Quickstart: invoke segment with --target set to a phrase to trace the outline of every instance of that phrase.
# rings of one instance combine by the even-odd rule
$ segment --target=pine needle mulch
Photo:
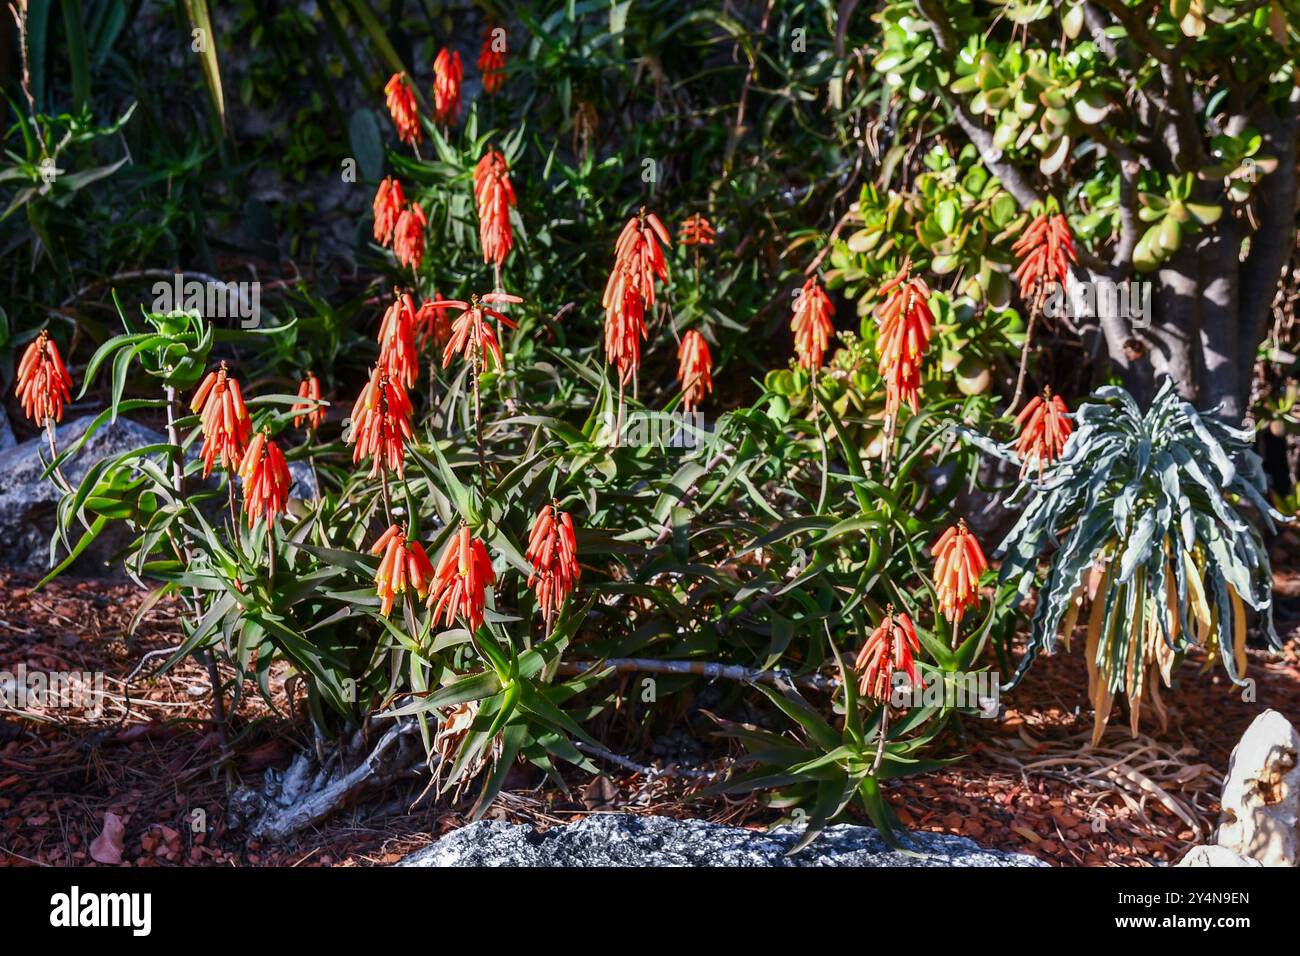
[[[227,777],[255,786],[268,768],[284,769],[295,750],[309,746],[300,706],[302,695],[279,671],[272,679],[274,711],[250,688],[241,699],[232,724],[233,768],[219,765],[220,740],[210,721],[206,672],[187,661],[162,678],[149,676],[180,638],[176,607],[166,602],[147,610],[133,639],[126,632],[146,593],[130,584],[67,579],[32,594],[30,578],[0,575],[0,669],[103,671],[107,701],[98,716],[67,709],[23,717],[0,713],[0,865],[93,865],[91,846],[118,852],[124,865],[368,866],[391,863],[466,822],[472,799],[423,801],[410,813],[421,787],[404,788],[343,813],[287,846],[264,846],[226,826]],[[1058,865],[1161,865],[1176,861],[1189,846],[1209,839],[1218,816],[1217,798],[1231,749],[1263,706],[1300,718],[1300,627],[1284,618],[1281,626],[1295,629],[1284,655],[1252,651],[1253,703],[1216,672],[1183,666],[1176,689],[1166,695],[1170,724],[1162,734],[1144,712],[1140,736],[1132,739],[1119,712],[1099,749],[1086,748],[1093,718],[1086,708],[1086,675],[1079,651],[1040,660],[994,719],[968,718],[942,741],[941,755],[964,758],[941,771],[893,782],[887,792],[905,826],[967,836],[986,846],[1029,853]],[[647,774],[605,763],[606,773],[594,779],[576,772],[566,793],[521,767],[513,772],[489,817],[548,826],[606,811],[702,818],[754,828],[773,824],[779,815],[755,798],[701,797],[701,779]],[[724,770],[732,757],[708,736],[713,726],[702,718],[688,730],[704,747],[694,758],[696,768]],[[1278,581],[1280,594],[1300,594],[1300,576]]]

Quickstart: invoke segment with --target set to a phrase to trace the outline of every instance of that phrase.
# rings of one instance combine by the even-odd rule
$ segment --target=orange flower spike
[[[373,202],[374,234],[375,241],[384,246],[388,246],[393,240],[398,219],[407,202],[400,182],[392,177],[386,177],[379,185]]]
[[[667,230],[656,215],[643,207],[624,226],[615,247],[615,273],[620,265],[626,265],[637,280],[636,288],[642,293],[646,306],[653,306],[655,301],[655,278],[666,282],[669,276],[668,267],[660,244],[672,245]],[[613,277],[607,285],[606,294],[608,299]],[[603,305],[608,306],[608,300]]]
[[[683,395],[681,406],[683,410],[689,412],[698,407],[705,395],[712,392],[713,385],[711,376],[712,360],[708,345],[702,334],[693,328],[683,335],[678,351],[679,364],[678,380],[682,387]]]
[[[237,380],[230,376],[226,363],[222,362],[217,370],[209,372],[192,399],[190,407],[192,412],[200,413],[204,440],[200,453],[204,465],[203,478],[208,477],[218,457],[226,471],[236,472],[242,460],[251,435],[251,423]]]
[[[488,354],[492,355],[498,366],[503,365],[502,356],[495,332],[485,317],[494,319],[507,328],[515,328],[516,324],[497,309],[491,308],[492,304],[518,304],[523,302],[522,298],[506,293],[491,293],[480,297],[474,294],[469,303],[457,300],[446,300],[435,303],[436,307],[461,308],[463,312],[452,324],[450,337],[444,346],[442,364],[445,369],[457,353],[474,359],[486,368]]]
[[[889,699],[894,673],[904,671],[915,685],[917,673],[913,656],[921,651],[912,621],[905,611],[895,614],[893,604],[887,606],[885,618],[871,634],[856,658],[854,668],[861,675],[859,687],[862,695],[884,702]]]
[[[409,145],[418,144],[422,138],[418,111],[413,91],[404,73],[393,73],[385,87],[387,106],[400,140]]]
[[[626,384],[639,368],[641,343],[647,336],[644,315],[645,302],[637,287],[637,280],[625,263],[616,267],[617,273],[612,295],[606,308],[605,339],[607,361],[619,370],[621,384]]]
[[[580,578],[580,569],[577,559],[576,537],[571,517],[552,503],[539,512],[531,528],[526,557],[533,567],[526,586],[534,589],[543,618],[548,624],[563,605]]]
[[[435,76],[433,89],[435,121],[442,124],[454,123],[458,117],[463,76],[463,71],[459,52],[443,48],[438,52],[433,65]]]
[[[683,221],[678,238],[679,243],[684,246],[713,245],[715,241],[716,233],[714,229],[707,219],[697,212]]]
[[[417,271],[421,268],[425,247],[425,228],[427,224],[426,216],[419,204],[412,204],[401,212],[394,227],[393,238],[393,250],[399,264]]]
[[[892,421],[903,404],[907,404],[914,413],[918,411],[921,382],[921,361],[930,344],[934,319],[927,300],[931,292],[922,278],[910,276],[910,264],[906,262],[898,275],[881,286],[879,294],[885,297],[875,313],[879,328],[878,348],[880,353],[878,369],[886,384],[886,419]]]
[[[20,399],[25,415],[37,425],[44,425],[51,420],[61,421],[64,403],[71,401],[72,380],[61,358],[56,345],[44,329],[26,349],[20,361],[16,379],[15,395]]]
[[[371,548],[371,555],[383,555],[375,574],[376,590],[381,599],[381,613],[386,617],[390,614],[396,597],[409,588],[416,591],[421,598],[425,596],[433,576],[433,568],[422,546],[417,542],[407,540],[404,531],[394,523],[385,531]]]
[[[476,64],[480,72],[484,89],[488,95],[494,95],[505,86],[505,68],[507,48],[506,43],[506,34],[504,28],[489,24],[485,32],[480,52]]]
[[[482,542],[474,538],[467,526],[462,526],[449,541],[432,576],[432,582],[426,603],[433,608],[432,620],[436,624],[441,616],[445,626],[450,628],[459,616],[472,632],[483,624],[486,586],[495,585],[496,577],[485,547]]]
[[[1012,253],[1021,260],[1015,274],[1023,297],[1039,292],[1044,286],[1054,283],[1063,286],[1068,275],[1070,264],[1078,262],[1067,218],[1059,213],[1042,213],[1032,221],[1012,247]]]
[[[1019,433],[1016,443],[1016,451],[1022,462],[1021,478],[1034,462],[1037,466],[1038,474],[1041,481],[1045,466],[1059,459],[1073,428],[1068,416],[1069,409],[1059,395],[1054,395],[1050,387],[1046,387],[1041,397],[1035,395],[1015,419]]]
[[[814,276],[806,281],[795,301],[791,325],[795,341],[795,349],[801,365],[811,370],[820,368],[834,330],[830,317],[834,315],[835,308]]]
[[[399,380],[391,378],[380,366],[376,366],[353,407],[350,418],[351,426],[345,436],[345,442],[354,445],[354,465],[368,457],[373,460],[369,477],[376,478],[384,469],[401,477],[404,473],[405,442],[413,437],[410,420],[413,410],[405,388]]]
[[[643,207],[623,227],[615,246],[615,261],[602,296],[602,306],[606,311],[605,334],[607,360],[618,368],[622,385],[630,381],[639,367],[641,341],[647,336],[644,319],[646,309],[653,306],[655,299],[655,280],[668,281],[668,269],[661,245],[671,244],[668,232],[656,215]]]
[[[879,368],[882,374],[889,367],[903,360],[915,362],[926,353],[930,344],[934,317],[927,303],[931,292],[923,279],[909,277],[909,268],[906,264],[899,276],[882,286],[880,290],[886,297],[875,313],[880,330],[879,342],[880,358]]]
[[[477,164],[474,171],[475,197],[479,220],[480,242],[485,263],[498,265],[504,262],[514,244],[509,212],[516,204],[516,197],[508,173],[508,166],[503,155],[499,150],[489,147]]]
[[[250,530],[259,518],[265,517],[268,522],[285,510],[289,489],[292,483],[287,464],[277,444],[263,432],[259,432],[250,443],[239,468],[239,476],[243,483],[244,508]]]
[[[945,531],[932,548],[932,554],[935,558],[934,581],[944,617],[952,624],[955,642],[963,612],[979,602],[979,579],[988,566],[980,546],[963,519]]]
[[[307,375],[300,384],[297,395],[303,401],[295,404],[291,410],[300,413],[295,415],[293,421],[294,427],[301,427],[305,419],[309,430],[316,430],[325,420],[325,410],[323,405],[319,404],[321,400],[321,390],[319,381],[312,371],[308,371]]]
[[[401,381],[408,389],[414,386],[418,376],[418,354],[415,339],[417,320],[412,295],[395,290],[393,302],[386,311],[379,330],[380,362],[388,375]]]

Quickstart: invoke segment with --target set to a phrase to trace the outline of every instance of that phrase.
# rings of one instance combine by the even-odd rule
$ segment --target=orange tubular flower
[[[707,393],[711,393],[713,385],[711,377],[712,360],[708,345],[702,334],[693,328],[683,335],[678,351],[679,364],[678,379],[683,389],[682,409],[688,412],[696,409]]]
[[[413,91],[410,86],[408,79],[404,73],[394,73],[385,87],[388,109],[401,141],[410,145],[418,144],[422,138],[418,111]]]
[[[301,427],[305,419],[309,430],[316,430],[325,421],[325,410],[323,405],[318,404],[321,399],[321,390],[319,381],[312,371],[308,371],[307,375],[300,384],[297,395],[303,401],[294,404],[292,411],[301,413],[295,415],[293,421],[294,427]]]
[[[44,425],[51,420],[61,421],[64,403],[71,401],[72,381],[55,344],[44,329],[29,345],[22,356],[18,370],[15,394],[21,401],[25,415],[37,425]]]
[[[512,249],[513,239],[509,211],[516,203],[516,196],[509,178],[506,160],[500,151],[489,147],[475,167],[474,182],[481,246],[485,263],[501,265]]]
[[[921,381],[921,360],[929,347],[934,319],[927,303],[930,291],[922,278],[909,278],[909,267],[906,263],[899,275],[882,285],[879,292],[886,297],[875,313],[879,327],[879,371],[886,383],[886,420],[893,422],[901,405],[906,402],[915,414],[919,407],[919,392]]]
[[[395,299],[386,311],[381,324],[378,338],[380,349],[379,364],[389,376],[400,381],[408,389],[414,386],[418,376],[418,355],[415,340],[415,331],[417,319],[412,296],[408,293],[395,292]]]
[[[960,626],[961,618],[966,609],[977,604],[979,599],[978,588],[979,578],[989,566],[977,541],[968,529],[964,520],[959,520],[958,524],[946,530],[933,547],[932,554],[935,558],[934,579],[943,615],[953,626],[954,645]]]
[[[639,290],[637,277],[625,262],[616,266],[616,283],[606,293],[605,345],[607,361],[619,370],[620,387],[632,379],[639,367],[641,342],[648,336],[644,320],[644,299]]]
[[[265,432],[259,432],[251,441],[240,465],[238,473],[243,483],[243,506],[248,518],[248,528],[252,528],[258,519],[265,516],[268,522],[284,511],[292,481],[285,459],[275,442],[269,438]]]
[[[1043,214],[1037,216],[1012,247],[1013,254],[1020,258],[1020,264],[1015,273],[1023,298],[1039,292],[1054,283],[1063,286],[1069,271],[1069,264],[1078,262],[1066,217],[1062,213]]]
[[[716,232],[707,219],[697,212],[683,221],[682,225],[679,231],[678,241],[684,246],[713,245],[715,240]]]
[[[394,227],[393,248],[398,264],[418,271],[422,263],[425,247],[425,228],[428,220],[419,204],[413,204],[402,211]]]
[[[436,346],[442,346],[451,336],[451,321],[448,308],[439,302],[442,297],[435,291],[433,299],[424,299],[415,317],[415,329],[417,337],[417,347],[422,351],[431,339]]]
[[[435,105],[435,121],[444,124],[454,123],[458,116],[460,104],[460,96],[463,73],[460,56],[457,51],[449,51],[444,48],[437,55],[434,62],[435,79],[433,88]]]
[[[636,287],[642,294],[646,307],[653,307],[655,300],[655,278],[666,282],[669,276],[668,267],[659,242],[666,246],[671,244],[668,232],[656,215],[642,207],[638,213],[626,223],[617,241],[615,251],[615,267],[607,283],[603,305],[607,309],[621,265],[626,265],[636,279]]]
[[[472,632],[481,627],[484,617],[485,587],[495,584],[496,576],[486,549],[482,542],[472,536],[468,527],[461,527],[448,543],[437,566],[426,604],[433,608],[432,620],[435,625],[441,615],[446,627],[452,627],[458,615]]]
[[[506,37],[504,27],[489,25],[485,33],[480,52],[476,64],[481,74],[484,89],[487,94],[494,95],[502,89],[505,83]]]
[[[434,569],[422,545],[416,541],[408,541],[403,530],[394,523],[382,534],[370,551],[372,555],[382,555],[375,579],[377,593],[381,598],[381,613],[386,617],[391,613],[396,595],[404,593],[408,588],[415,590],[422,599],[426,595],[434,576]]]
[[[1020,431],[1016,443],[1016,450],[1023,463],[1021,473],[1022,478],[1031,466],[1031,462],[1036,461],[1040,481],[1046,465],[1058,460],[1073,429],[1068,417],[1068,408],[1059,395],[1054,395],[1050,387],[1045,387],[1041,398],[1035,395],[1017,417],[1016,422]]]
[[[576,541],[573,523],[570,514],[561,512],[554,503],[543,508],[536,517],[531,530],[526,556],[533,568],[526,585],[535,590],[540,610],[548,626],[574,588],[580,577],[580,569],[577,559]]]
[[[404,191],[399,181],[392,177],[387,177],[379,184],[373,204],[374,230],[374,238],[380,245],[387,246],[392,242],[399,217],[406,204]]]
[[[498,367],[504,364],[495,332],[490,324],[484,321],[485,317],[493,318],[508,328],[514,329],[517,325],[498,310],[490,307],[494,304],[518,304],[524,301],[519,297],[505,293],[491,293],[481,296],[473,295],[469,303],[457,300],[435,301],[434,308],[456,308],[464,310],[452,325],[450,337],[443,348],[442,365],[446,369],[454,355],[463,354],[483,368],[487,367],[487,355],[492,355]]]
[[[894,672],[901,671],[906,673],[913,684],[918,681],[913,655],[921,651],[911,618],[904,612],[896,614],[891,603],[886,610],[886,617],[872,633],[857,656],[854,667],[861,676],[859,688],[862,695],[883,702],[889,700]]]
[[[795,348],[800,364],[812,371],[820,367],[834,331],[830,316],[834,316],[835,308],[814,276],[805,282],[795,302],[791,326],[795,341]]]
[[[350,417],[351,427],[345,438],[346,442],[355,445],[353,463],[358,463],[367,456],[372,456],[372,467],[368,477],[376,478],[384,468],[400,477],[404,474],[405,441],[413,437],[410,419],[413,410],[406,390],[400,380],[391,378],[379,365],[373,369],[370,379],[355,403]]]
[[[605,333],[607,360],[618,368],[622,387],[636,374],[640,360],[640,343],[646,336],[644,313],[655,303],[655,280],[668,281],[668,268],[660,243],[670,245],[669,233],[656,215],[642,208],[626,223],[616,243],[615,262],[604,291],[602,305],[606,312]]]
[[[228,471],[235,471],[242,460],[251,435],[251,420],[247,412],[237,380],[229,376],[227,364],[223,360],[217,371],[209,372],[193,397],[190,408],[192,412],[200,413],[204,440],[200,455],[204,465],[203,478],[209,477],[214,461],[219,457],[223,467]]]

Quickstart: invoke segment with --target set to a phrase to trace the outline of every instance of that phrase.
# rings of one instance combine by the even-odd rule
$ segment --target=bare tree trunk
[[[1221,406],[1219,414],[1226,421],[1238,423],[1246,411],[1239,379],[1240,356],[1243,351],[1253,355],[1255,342],[1247,340],[1239,299],[1239,260],[1240,236],[1238,223],[1227,217],[1216,230],[1198,243],[1198,250],[1201,297],[1200,345],[1202,369],[1197,397],[1203,410]]]
[[[1144,330],[1142,337],[1149,347],[1150,365],[1155,379],[1166,374],[1174,380],[1182,397],[1195,400],[1199,383],[1198,368],[1200,313],[1199,262],[1196,251],[1184,245],[1155,272],[1154,307],[1151,328]],[[1144,404],[1154,396],[1145,395],[1139,400]]]

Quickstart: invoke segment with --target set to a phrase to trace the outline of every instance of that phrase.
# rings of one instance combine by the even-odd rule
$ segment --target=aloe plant
[[[1245,676],[1246,607],[1259,613],[1262,630],[1276,646],[1279,642],[1272,622],[1270,569],[1267,553],[1252,516],[1272,533],[1278,514],[1269,507],[1261,461],[1250,448],[1251,430],[1232,428],[1181,399],[1167,378],[1145,415],[1127,391],[1111,386],[1100,388],[1074,415],[1078,428],[1040,483],[1021,486],[1032,494],[1022,515],[999,547],[1002,579],[1026,595],[1034,584],[1039,560],[1046,554],[1050,562],[1034,614],[1029,648],[1010,683],[1014,687],[1039,654],[1053,652],[1058,633],[1069,639],[1086,597],[1090,600],[1086,650],[1091,698],[1096,710],[1094,744],[1104,731],[1115,696],[1129,699],[1131,728],[1136,735],[1145,684],[1163,725],[1165,716],[1158,685],[1170,686],[1175,667],[1193,644],[1219,657],[1229,678],[1240,685]],[[977,446],[1011,461],[1015,451],[974,435]]]

